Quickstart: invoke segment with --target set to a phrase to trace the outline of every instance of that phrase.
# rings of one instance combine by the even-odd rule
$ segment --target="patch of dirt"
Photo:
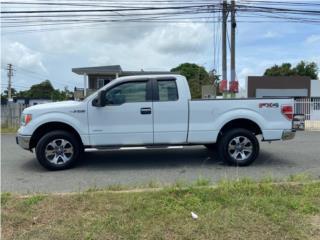
[[[320,215],[315,215],[310,218],[310,222],[312,226],[313,230],[312,228],[312,233],[311,240],[320,240]]]

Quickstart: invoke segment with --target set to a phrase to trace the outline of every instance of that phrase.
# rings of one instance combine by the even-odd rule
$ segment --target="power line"
[[[3,15],[1,16],[2,24],[2,28],[18,28],[18,31],[12,31],[6,30],[5,33],[10,33],[21,32],[20,28],[29,28],[21,30],[23,32],[60,30],[59,26],[69,25],[86,27],[108,23],[121,23],[125,22],[138,23],[162,23],[166,24],[171,23],[182,23],[190,21],[197,23],[205,23],[216,22],[211,14],[215,12],[221,12],[222,7],[219,1],[214,2],[203,0],[200,2],[182,0],[180,1],[108,1],[109,5],[105,8],[101,9],[101,4],[104,1],[78,1],[80,0],[66,3],[40,1],[31,3],[37,5],[50,3],[76,5],[80,3],[90,3],[95,8],[89,9],[42,10],[38,11],[33,10],[29,11],[2,11]],[[275,19],[282,22],[288,22],[308,24],[316,24],[320,23],[319,16],[320,12],[319,8],[320,4],[315,3],[311,1],[306,2],[256,1],[247,1],[243,0],[237,5],[237,9],[239,22],[259,23],[262,22],[273,22],[267,19]],[[150,7],[150,4],[166,3],[166,6]],[[22,4],[26,2],[3,2],[8,4],[17,3]],[[250,20],[251,16],[247,14],[251,13],[254,20]],[[104,14],[98,14],[101,10]],[[114,15],[120,11],[123,13]],[[110,12],[113,14],[107,14],[104,12]],[[245,17],[248,20],[240,20]],[[124,2],[128,6],[123,6]],[[195,14],[200,15],[195,18]]]

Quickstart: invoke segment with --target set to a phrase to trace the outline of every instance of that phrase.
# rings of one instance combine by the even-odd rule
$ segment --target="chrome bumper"
[[[28,150],[30,149],[29,147],[31,136],[21,135],[18,134],[16,137],[16,143],[21,147],[24,149]]]
[[[282,140],[290,140],[294,138],[295,136],[296,130],[292,129],[290,130],[284,130],[282,134]]]

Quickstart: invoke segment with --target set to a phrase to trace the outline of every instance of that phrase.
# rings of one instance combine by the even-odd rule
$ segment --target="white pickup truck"
[[[141,76],[119,77],[82,101],[68,101],[37,105],[24,109],[21,119],[21,126],[18,131],[16,141],[22,148],[31,150],[35,147],[36,156],[41,165],[50,170],[57,170],[69,168],[75,164],[86,148],[108,149],[134,146],[157,147],[166,147],[174,145],[204,145],[210,149],[217,148],[217,152],[224,161],[231,165],[244,166],[251,164],[257,157],[259,152],[259,142],[256,136],[262,135],[262,141],[288,140],[294,138],[295,132],[292,128],[293,108],[293,99],[234,99],[192,100],[187,81],[182,75],[145,75]]]

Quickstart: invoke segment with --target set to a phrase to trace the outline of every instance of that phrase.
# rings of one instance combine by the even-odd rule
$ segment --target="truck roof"
[[[155,75],[151,74],[149,74],[144,75],[140,75],[126,76],[120,77],[115,80],[119,81],[118,80],[132,81],[130,80],[134,81],[134,80],[146,78],[146,79],[155,78],[181,78],[182,76],[178,74],[163,74]]]

